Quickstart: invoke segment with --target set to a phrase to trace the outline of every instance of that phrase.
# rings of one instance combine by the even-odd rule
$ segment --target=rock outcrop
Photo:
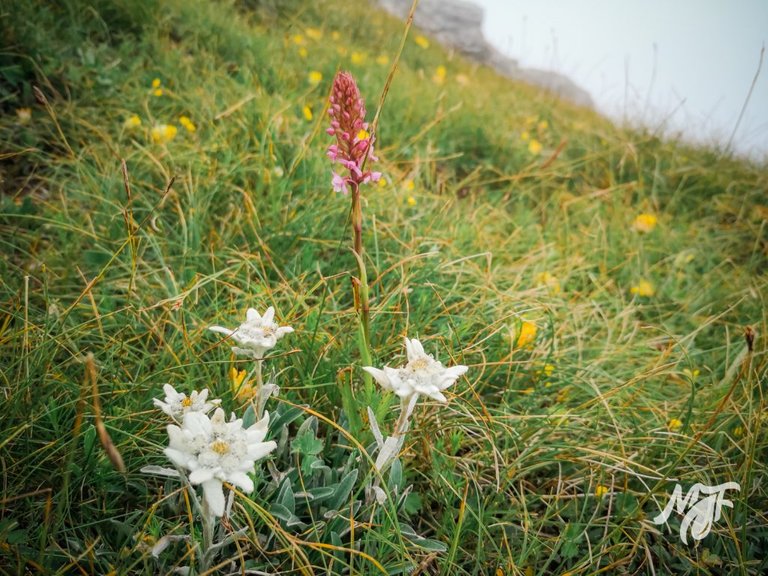
[[[470,2],[459,0],[421,0],[414,16],[415,24],[445,45],[456,50],[471,59],[494,68],[502,75],[543,88],[566,100],[581,106],[593,107],[593,101],[589,94],[568,78],[555,72],[520,67],[517,61],[504,55],[487,42],[482,30],[484,12],[482,8]],[[411,0],[378,0],[379,5],[392,14],[400,18],[407,18],[411,5]]]

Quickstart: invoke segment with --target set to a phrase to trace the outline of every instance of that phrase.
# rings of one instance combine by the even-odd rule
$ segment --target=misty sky
[[[768,43],[768,0],[472,0],[485,8],[485,33],[488,40],[525,66],[555,70],[564,73],[589,92],[600,110],[618,119],[640,120],[654,128],[665,122],[671,130],[683,130],[691,138],[728,142],[757,69],[762,45]],[[766,60],[734,142],[735,150],[764,158],[768,155],[768,58],[766,54]]]

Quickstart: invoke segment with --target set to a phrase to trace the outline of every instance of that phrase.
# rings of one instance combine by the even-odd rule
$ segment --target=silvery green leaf
[[[389,477],[388,482],[388,486],[391,492],[397,492],[399,488],[402,484],[402,465],[399,458],[395,458],[391,465]]]
[[[370,426],[378,447],[381,449],[383,447],[384,441],[383,437],[380,430],[374,411],[368,405],[367,410]]]
[[[383,472],[387,466],[396,456],[402,443],[402,437],[391,436],[386,438],[382,447],[377,457],[375,464],[376,469],[380,472]]]
[[[181,476],[179,472],[175,469],[152,465],[148,465],[141,468],[140,470],[142,473],[160,477],[173,478],[180,478]]]
[[[336,489],[333,497],[329,505],[330,508],[335,509],[340,509],[347,501],[356,481],[358,474],[358,470],[352,470],[343,477]]]
[[[167,535],[160,538],[151,549],[151,553],[153,557],[158,558],[163,551],[172,543],[177,541],[188,540],[190,535]]]
[[[379,505],[383,505],[386,502],[387,498],[386,492],[382,488],[378,486],[373,486],[372,489],[374,493],[376,500]]]
[[[281,487],[277,498],[280,504],[286,508],[293,515],[295,511],[295,499],[291,484],[290,479],[286,478]]]
[[[257,422],[257,418],[253,403],[251,403],[247,408],[244,413],[242,420],[243,420],[243,428],[248,428]]]

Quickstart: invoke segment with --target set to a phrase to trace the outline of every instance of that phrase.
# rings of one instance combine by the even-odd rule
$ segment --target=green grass
[[[248,527],[220,574],[246,567],[271,573],[380,573],[478,574],[760,574],[768,569],[766,362],[768,259],[768,168],[720,153],[619,129],[600,117],[453,57],[436,45],[418,47],[411,32],[381,114],[378,142],[385,185],[364,191],[365,239],[371,292],[374,364],[399,364],[404,335],[421,338],[440,359],[471,366],[444,407],[421,402],[402,454],[403,484],[414,486],[399,512],[386,505],[372,517],[338,519],[290,528],[268,511],[283,495],[262,463],[252,498],[238,497],[230,523]],[[275,306],[281,321],[295,327],[266,365],[277,373],[282,395],[269,406],[289,416],[289,402],[317,411],[319,422],[299,410],[290,430],[314,428],[336,483],[360,452],[342,432],[341,388],[351,382],[363,413],[366,399],[384,416],[393,398],[363,391],[350,282],[356,266],[349,248],[348,199],[331,193],[323,108],[334,72],[342,67],[355,73],[372,116],[404,32],[402,24],[373,9],[335,0],[313,2],[170,0],[33,0],[0,7],[0,222],[0,380],[4,401],[0,419],[0,567],[8,573],[168,573],[190,552],[178,542],[155,561],[149,549],[164,534],[185,534],[191,515],[177,484],[160,482],[139,472],[147,464],[164,465],[165,427],[151,403],[167,381],[184,390],[207,387],[233,407],[230,369],[245,366],[206,327],[239,323],[247,307]],[[678,538],[679,514],[664,528],[650,523],[675,485],[742,483],[707,539],[685,547]],[[104,422],[127,466],[125,475],[114,470],[96,435],[93,395],[84,361],[93,353]],[[151,143],[150,127],[173,122],[179,133],[166,145]],[[658,214],[658,226],[645,235],[631,228],[642,212]],[[272,462],[282,472],[300,466],[299,456],[284,449]],[[396,515],[421,535],[444,544],[444,552],[404,534]],[[539,328],[530,346],[515,345],[523,320]],[[630,288],[645,278],[656,288],[652,298],[633,295]],[[540,283],[544,271],[558,279],[559,292]],[[365,467],[349,497],[362,498]],[[189,134],[177,120],[189,116],[198,129]],[[743,333],[748,326],[757,334],[750,353]],[[131,196],[126,195],[120,161],[126,161]],[[448,69],[442,85],[432,79],[440,64]],[[122,125],[134,113],[143,121],[137,129]],[[152,79],[162,79],[163,96],[152,95]],[[23,123],[16,110],[31,107],[31,121]],[[323,73],[319,86],[307,81],[311,70]],[[32,86],[38,86],[50,107],[36,101]],[[543,145],[539,155],[528,150],[531,137]]]

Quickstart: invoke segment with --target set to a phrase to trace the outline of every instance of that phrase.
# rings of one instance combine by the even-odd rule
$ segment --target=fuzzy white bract
[[[254,489],[254,484],[248,473],[253,471],[255,462],[265,457],[277,447],[274,441],[263,442],[268,430],[269,414],[248,428],[244,428],[242,419],[226,421],[224,411],[219,407],[211,418],[200,412],[189,412],[184,415],[182,426],[168,425],[170,443],[163,453],[177,466],[189,471],[189,480],[192,484],[202,485],[205,501],[214,516],[223,516],[225,509],[223,482],[228,482],[250,494]]]
[[[165,394],[164,402],[158,399],[153,399],[154,405],[159,408],[166,414],[178,422],[182,419],[185,414],[189,412],[193,412],[208,413],[221,402],[218,398],[207,402],[209,391],[205,389],[201,391],[192,391],[189,396],[183,393],[177,392],[173,386],[166,383],[163,387]]]
[[[415,394],[421,394],[442,403],[446,403],[447,399],[442,392],[455,383],[457,379],[469,370],[467,366],[459,365],[451,367],[446,367],[430,355],[426,354],[419,340],[406,338],[405,342],[408,358],[408,362],[404,367],[396,369],[386,366],[382,369],[371,367],[363,367],[384,389],[392,391],[402,399],[409,399]]]
[[[240,346],[232,346],[233,353],[261,360],[266,352],[274,347],[279,339],[286,334],[293,332],[293,328],[289,326],[278,326],[274,321],[275,309],[269,306],[262,317],[254,308],[247,309],[246,321],[237,328],[233,330],[220,326],[210,326],[210,331],[225,334]]]

